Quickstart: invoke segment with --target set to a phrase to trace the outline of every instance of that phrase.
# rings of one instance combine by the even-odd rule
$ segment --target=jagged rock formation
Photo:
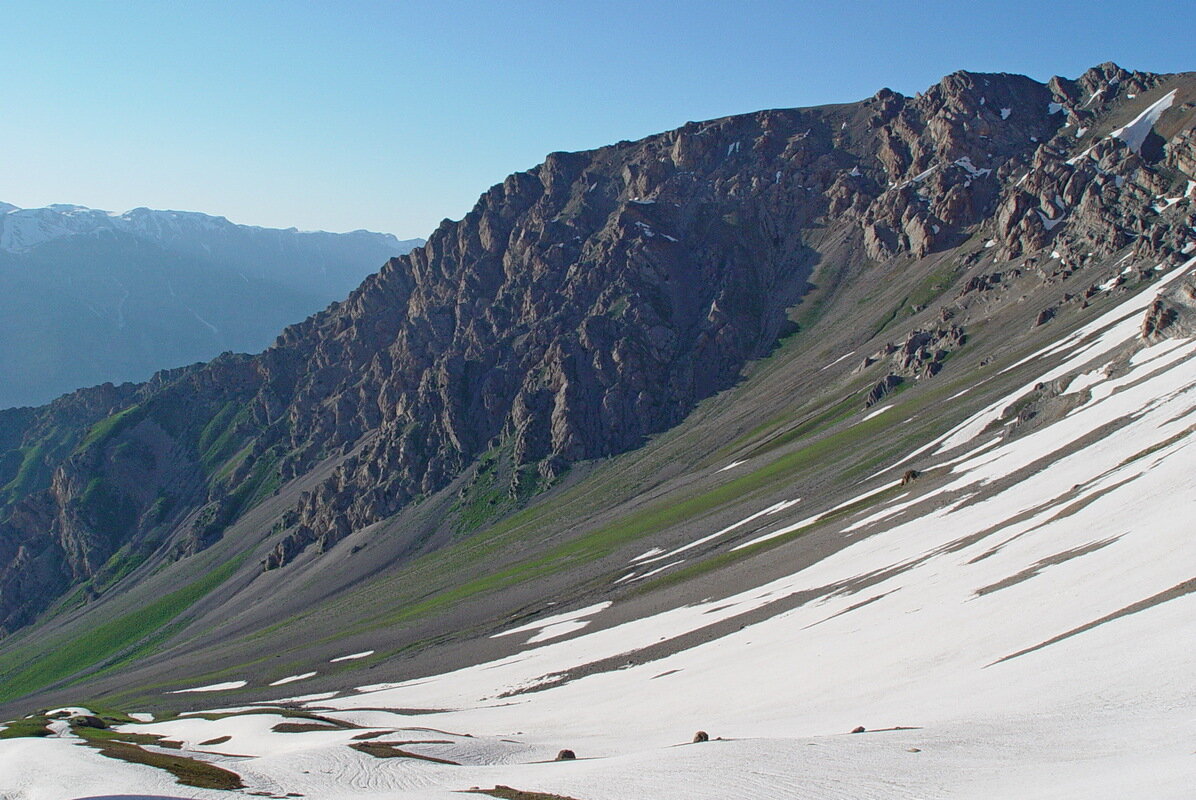
[[[1169,338],[1186,338],[1196,335],[1196,282],[1189,278],[1169,288],[1156,300],[1152,303],[1143,319],[1142,336],[1148,342],[1153,344]]]
[[[285,331],[260,357],[224,357],[208,365],[160,376],[147,385],[86,391],[38,411],[0,416],[0,482],[9,494],[0,525],[0,624],[11,631],[73,584],[102,585],[146,552],[197,553],[219,539],[227,525],[285,484],[303,485],[299,500],[260,535],[270,548],[263,567],[272,570],[319,551],[445,487],[483,454],[508,461],[515,481],[544,486],[577,462],[626,451],[682,420],[699,401],[732,384],[747,361],[765,355],[792,326],[785,312],[806,293],[816,265],[869,263],[937,273],[880,327],[925,310],[938,317],[901,330],[870,359],[884,362],[865,401],[872,406],[905,381],[932,380],[971,333],[969,318],[998,296],[1044,297],[1047,309],[1087,301],[1080,293],[1054,298],[1052,286],[1129,245],[1141,259],[1176,260],[1191,245],[1192,202],[1159,203],[1160,194],[1182,191],[1191,159],[1192,79],[1139,74],[1104,64],[1074,81],[957,72],[914,99],[886,90],[861,103],[734,116],[584,153],[560,153],[488,190],[463,221],[442,223],[424,247],[387,263],[344,301]],[[1142,142],[1111,136],[1172,87],[1182,93]],[[1119,275],[1093,275],[1095,291],[1115,291]],[[970,273],[986,254],[1011,263]],[[43,446],[52,428],[61,441],[52,452]],[[938,300],[964,274],[951,300]]]

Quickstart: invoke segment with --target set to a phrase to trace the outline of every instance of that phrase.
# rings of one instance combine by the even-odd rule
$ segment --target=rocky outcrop
[[[1168,338],[1188,338],[1196,336],[1196,277],[1189,276],[1167,289],[1151,304],[1143,318],[1141,333],[1144,340],[1152,345]]]
[[[249,392],[254,384],[247,357],[227,357],[205,366],[163,372],[145,384],[106,385],[70,394],[37,411],[17,439],[19,445],[8,453],[22,455],[6,488],[10,491],[0,523],[0,636],[28,622],[70,586],[86,585],[86,594],[97,594],[166,543],[173,528],[206,500],[209,491],[219,492],[219,484],[209,489],[211,469],[196,450],[201,443],[209,445],[207,455],[221,452],[201,435],[211,428],[214,411]],[[237,442],[230,436],[221,445],[226,452]]]
[[[955,325],[913,330],[899,343],[888,343],[862,361],[856,371],[862,371],[887,358],[890,376],[917,378],[932,377],[940,371],[945,360],[952,351],[962,346],[966,341],[966,335],[962,327]]]
[[[901,385],[905,381],[899,376],[891,373],[886,375],[874,386],[870,389],[865,398],[865,408],[869,408],[875,405],[888,396]]]

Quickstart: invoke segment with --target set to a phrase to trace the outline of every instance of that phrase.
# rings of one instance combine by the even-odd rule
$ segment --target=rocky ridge
[[[947,272],[910,301],[912,314],[934,302],[939,322],[909,332],[868,357],[886,366],[864,403],[874,403],[908,379],[931,379],[967,337],[968,326],[996,296],[1050,294],[1052,285],[1129,246],[1141,260],[1177,261],[1192,245],[1193,201],[1160,204],[1191,181],[1192,80],[1130,72],[1107,63],[1073,81],[959,72],[912,99],[885,89],[861,103],[734,116],[584,153],[553,153],[539,166],[492,187],[461,222],[443,222],[424,247],[386,264],[347,299],[287,330],[258,358],[231,357],[132,389],[109,387],[19,417],[0,418],[0,441],[14,443],[3,479],[9,487],[49,428],[75,431],[66,452],[33,458],[44,478],[20,485],[0,523],[3,626],[18,627],[68,586],[99,578],[123,547],[142,552],[169,547],[179,558],[204,549],[239,515],[286,482],[327,471],[269,531],[265,569],[284,567],[305,553],[319,552],[448,484],[484,453],[508,460],[513,483],[546,486],[575,463],[626,451],[680,421],[700,400],[734,383],[745,363],[766,354],[792,326],[786,311],[804,296],[816,265],[860,253],[872,264],[936,262]],[[1173,85],[1181,94],[1137,148],[1110,133]],[[970,276],[950,301],[937,298],[986,253],[1009,266]],[[1093,275],[1095,291],[1115,291],[1118,276]],[[1075,295],[1051,299],[1049,307],[1086,300]]]

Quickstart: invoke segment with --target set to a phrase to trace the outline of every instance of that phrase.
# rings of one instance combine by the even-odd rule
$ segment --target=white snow
[[[767,507],[717,531],[669,551],[641,561],[644,564],[671,558],[706,543],[722,537],[731,532],[763,517],[773,515],[781,512],[800,502],[800,497],[795,499],[782,501]],[[640,580],[648,575],[640,575]]]
[[[955,466],[957,485],[982,485],[1039,460],[1128,412],[1134,421],[985,499],[934,512],[856,542],[789,577],[732,596],[670,611],[472,668],[338,700],[337,708],[400,706],[461,709],[437,715],[436,726],[488,735],[523,729],[544,745],[566,743],[597,759],[584,775],[541,778],[532,788],[595,797],[642,796],[719,797],[728,774],[763,797],[819,797],[838,784],[866,797],[1119,796],[1184,797],[1191,736],[1196,732],[1188,681],[1196,662],[1192,647],[1196,597],[1188,594],[1101,624],[1102,620],[1187,582],[1196,549],[1172,500],[1191,496],[1196,450],[1175,442],[1135,462],[1133,456],[1185,429],[1196,412],[1196,361],[1185,355],[1190,345],[1146,356],[1118,391],[1062,420]],[[581,664],[612,657],[820,587],[822,598],[665,658],[500,699],[501,688],[531,685]],[[699,726],[748,749],[723,762],[713,747],[690,763],[691,748],[671,748]],[[772,741],[817,747],[818,757],[804,759],[799,783],[788,783],[778,770],[791,759],[768,762]],[[907,776],[899,765],[873,773],[874,760],[913,746],[932,756]],[[660,785],[625,761],[648,753],[673,783]],[[843,776],[822,761],[835,746],[853,746]],[[910,726],[916,730],[838,738],[857,723],[873,728]],[[867,589],[827,594],[825,589],[868,575],[880,576]],[[1078,485],[1087,504],[1064,515]]]
[[[1048,115],[1052,115],[1059,112],[1063,110],[1063,106],[1061,104],[1054,102],[1049,102],[1047,110]]]
[[[1000,109],[1001,120],[1007,120],[1011,114],[1011,108],[1005,107]]]
[[[748,797],[775,800],[1007,797],[1076,800],[1098,797],[1191,798],[1196,712],[1191,678],[1196,672],[1196,539],[1190,535],[1196,485],[1196,340],[1171,340],[1140,347],[1140,316],[1160,290],[1196,266],[1195,258],[1024,362],[1026,381],[940,439],[958,438],[1041,382],[1074,375],[1091,397],[1065,417],[1009,438],[985,439],[951,463],[948,481],[926,491],[916,481],[903,496],[833,521],[827,515],[894,486],[888,483],[813,517],[780,525],[793,531],[824,518],[817,536],[841,544],[807,561],[783,559],[806,546],[798,541],[743,565],[793,563],[791,573],[723,595],[585,632],[574,626],[606,608],[591,606],[511,629],[543,637],[503,658],[436,675],[370,686],[338,698],[319,696],[320,715],[364,726],[282,734],[273,728],[289,717],[263,712],[210,720],[193,716],[122,728],[182,740],[184,750],[241,774],[250,792],[325,798],[447,800],[474,786],[508,786],[593,800]],[[56,800],[115,792],[218,799],[227,793],[180,786],[165,771],[106,758],[70,738],[0,740],[0,791],[16,800]],[[404,758],[377,759],[347,746],[365,732],[420,754],[449,758],[461,766]],[[1129,348],[1140,348],[1120,371],[1104,368]],[[579,761],[551,762],[562,746],[576,750]],[[716,741],[686,745],[696,729],[707,730]],[[671,641],[676,652],[649,650]],[[923,503],[929,510],[898,517]],[[859,724],[869,732],[844,735]]]
[[[990,174],[992,170],[987,168],[978,168],[974,165],[969,157],[966,156],[953,162],[956,165],[961,166],[971,177],[982,177]]]
[[[584,628],[590,624],[590,620],[570,620],[550,625],[544,626],[540,631],[529,638],[526,643],[533,643],[551,640],[568,634]]]
[[[1142,145],[1161,115],[1173,104],[1177,91],[1173,89],[1138,115],[1135,119],[1125,126],[1112,132],[1111,136],[1122,139],[1131,150],[1140,153]]]
[[[339,662],[355,660],[367,657],[374,654],[376,650],[369,650],[342,656],[331,659],[329,663],[337,663]]]
[[[934,172],[939,167],[936,165],[914,176],[909,182],[917,183],[922,181]]]
[[[315,671],[310,671],[305,673],[288,676],[270,683],[268,685],[272,687],[284,685],[313,677],[318,673]]]
[[[823,366],[820,371],[827,369],[834,365],[839,363],[855,354],[856,351],[853,350],[837,358],[833,361]]]
[[[665,549],[658,547],[653,547],[643,553],[632,560],[631,563],[637,563],[660,553],[664,553]]]
[[[629,577],[630,582],[637,582],[665,571],[684,562],[686,559],[678,559],[668,563],[654,568],[642,574],[633,575]],[[528,640],[530,642],[535,640]]]
[[[738,551],[785,535],[801,529],[808,527],[821,518],[822,514],[817,514],[802,519],[797,522],[789,524],[781,528],[737,545],[731,548],[732,551]]]
[[[154,714],[147,712],[131,712],[127,715],[132,719],[139,722],[150,722],[154,720]]]
[[[532,631],[540,631],[564,623],[574,623],[587,617],[591,617],[603,611],[612,605],[611,601],[603,601],[603,602],[572,611],[547,617],[492,635],[491,638],[499,638],[514,634]],[[530,641],[536,641],[535,637]]]
[[[247,681],[243,680],[225,682],[167,692],[173,694],[211,692],[232,690],[242,688],[247,685]]]
[[[1053,219],[1048,217],[1042,210],[1036,210],[1040,218],[1044,228],[1048,231],[1052,230],[1059,224],[1064,221],[1065,217],[1061,216]]]
[[[70,716],[86,716],[93,715],[92,711],[85,707],[79,706],[67,706],[48,710],[45,716],[53,716],[63,714]]]
[[[868,420],[878,416],[883,413],[891,409],[893,406],[892,404],[888,404],[873,411],[864,417],[862,421]]]
[[[747,462],[741,460],[736,460],[717,470],[716,472],[722,472],[730,470],[735,468]]]
[[[312,693],[303,695],[287,697],[269,701],[270,703],[281,704],[312,703],[329,699],[338,695],[340,691],[330,691],[328,692]]]

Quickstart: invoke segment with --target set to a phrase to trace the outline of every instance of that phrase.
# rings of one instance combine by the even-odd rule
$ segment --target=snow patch
[[[313,677],[318,673],[314,671],[304,673],[290,676],[288,676],[268,684],[271,687],[284,685]]]
[[[861,421],[866,421],[871,419],[891,409],[893,406],[892,404],[888,404],[877,409],[865,416]]]
[[[596,615],[613,605],[611,601],[604,601],[596,604],[572,611],[548,617],[494,634],[489,638],[499,638],[519,633],[538,631],[555,626],[561,623],[572,622]]]
[[[219,683],[179,690],[175,690],[166,692],[172,694],[226,691],[243,688],[248,684],[246,680],[231,681]]]
[[[1170,108],[1175,99],[1177,91],[1173,89],[1138,115],[1135,119],[1125,126],[1112,132],[1111,137],[1119,138],[1123,140],[1131,150],[1140,154],[1143,143],[1164,111]]]

